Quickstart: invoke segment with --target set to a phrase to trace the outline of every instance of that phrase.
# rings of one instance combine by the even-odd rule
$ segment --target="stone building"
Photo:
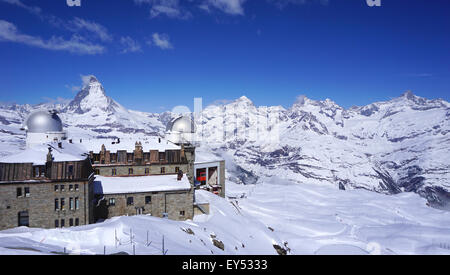
[[[100,141],[89,142],[89,153],[96,176],[95,185],[96,206],[95,211],[96,220],[101,220],[115,216],[144,214],[178,220],[193,219],[194,193],[193,184],[194,180],[193,167],[195,155],[195,148],[185,144],[177,145],[157,137],[148,137],[143,140],[137,141],[122,139],[111,140],[105,144],[105,140]]]
[[[18,154],[0,159],[0,229],[23,226],[46,228],[65,227],[88,224],[93,222],[93,183],[94,177],[93,170],[87,155],[83,156],[75,145],[64,142],[59,142],[46,145],[37,145]]]
[[[180,175],[163,175],[145,176],[123,177],[110,177],[96,176],[94,183],[94,192],[98,200],[95,209],[95,215],[97,220],[110,218],[115,216],[132,215],[150,215],[162,218],[166,217],[173,220],[181,220],[192,219],[194,215],[194,191],[187,177],[182,175],[180,171]]]
[[[149,137],[141,141],[125,140],[126,139],[109,140],[106,144],[104,140],[98,140],[90,141],[84,145],[88,147],[93,166],[96,175],[108,177],[125,177],[159,175],[177,175],[180,170],[187,175],[193,185],[194,175],[193,167],[195,156],[195,148],[187,145],[176,145],[160,138],[156,137]]]

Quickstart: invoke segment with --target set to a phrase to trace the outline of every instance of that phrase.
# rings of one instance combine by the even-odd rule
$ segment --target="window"
[[[55,228],[58,228],[59,226],[59,220],[55,220]]]
[[[115,163],[117,159],[117,154],[111,153],[110,155],[110,159],[111,163]]]
[[[75,190],[78,191],[79,189],[79,185],[77,184],[75,184]]]
[[[59,199],[55,199],[55,211],[58,211],[59,209]]]
[[[175,167],[175,173],[178,173],[179,171],[179,167]]]
[[[61,191],[65,191],[65,186],[63,185],[61,185],[60,188]]]
[[[163,152],[159,152],[159,158],[160,162],[164,162],[165,160],[165,153]]]
[[[99,162],[100,160],[100,155],[98,154],[93,154],[94,163],[95,162]]]
[[[165,174],[165,167],[161,167],[161,174]]]
[[[73,198],[69,198],[69,208],[70,210],[74,210],[74,202]]]
[[[76,218],[75,221],[75,226],[78,226],[79,224],[79,218]]]
[[[145,168],[145,174],[148,175],[150,173],[150,169],[149,168]]]
[[[65,225],[65,220],[63,219],[61,219],[61,227],[64,227]]]
[[[29,187],[25,187],[24,189],[25,197],[30,197],[30,188]]]
[[[95,169],[94,171],[95,175],[100,175],[100,170],[99,169]]]
[[[54,191],[57,192],[55,191],[59,191],[59,186],[57,185],[54,186]]]
[[[18,226],[29,226],[29,218],[28,211],[22,211],[18,213]]]
[[[77,196],[75,199],[75,209],[78,210],[79,208],[79,199]]]
[[[63,198],[61,198],[61,210],[65,210],[65,199]]]
[[[132,162],[133,160],[133,153],[129,153],[128,152],[127,157],[128,162]]]
[[[73,185],[69,185],[69,191],[73,191]]]
[[[129,168],[128,170],[128,174],[131,175],[133,174],[133,168]]]
[[[145,204],[150,204],[151,202],[151,196],[146,196],[145,199]]]
[[[116,169],[112,169],[112,176],[115,176],[117,173]]]
[[[17,198],[18,197],[22,197],[22,188],[20,187],[16,189]]]
[[[109,205],[111,206],[115,206],[115,198],[110,198],[109,201]]]
[[[69,221],[69,226],[73,226],[73,218],[70,218]]]
[[[127,203],[128,207],[129,205],[133,205],[134,204],[134,200],[133,197],[128,197],[127,199]]]
[[[39,177],[40,175],[40,171],[39,167],[36,166],[34,169],[34,177]]]
[[[180,216],[185,216],[185,211],[180,211]]]
[[[74,168],[73,170],[73,165],[69,165],[68,168],[68,175],[69,177],[73,177],[73,172]]]

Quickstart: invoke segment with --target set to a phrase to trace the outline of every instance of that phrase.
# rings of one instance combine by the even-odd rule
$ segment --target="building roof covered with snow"
[[[88,157],[87,153],[84,148],[76,144],[72,144],[68,142],[63,141],[61,142],[51,142],[46,144],[38,145],[26,149],[15,154],[0,158],[0,163],[33,163],[33,165],[44,165],[47,161],[47,155],[49,151],[49,148],[51,148],[51,152],[53,159],[53,161],[57,162],[74,161],[80,161],[84,160]],[[61,148],[57,145],[61,143]]]
[[[159,152],[163,152],[167,150],[180,150],[181,147],[170,142],[162,138],[156,137],[149,137],[142,139],[125,138],[115,139],[95,139],[83,140],[82,144],[86,149],[86,151],[99,152],[104,144],[106,149],[112,153],[122,150],[126,150],[127,152],[131,152],[135,150],[136,142],[140,142],[142,146],[142,150],[145,152],[149,152],[151,150],[158,150]]]
[[[181,180],[177,180],[177,175],[157,175],[153,176],[144,176],[122,177],[112,177],[96,176],[94,182],[94,194],[121,194],[140,193],[153,192],[176,191],[183,191],[190,190],[191,186],[187,176],[184,175]]]

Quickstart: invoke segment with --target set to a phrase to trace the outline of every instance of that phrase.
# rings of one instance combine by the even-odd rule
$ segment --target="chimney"
[[[80,143],[82,143],[82,139],[80,139]]]
[[[182,177],[183,179],[183,174],[182,170],[179,170],[177,176],[177,180],[180,181],[181,181]]]
[[[53,157],[51,151],[52,153],[52,151],[51,147],[48,147],[47,162],[51,162],[53,161]]]
[[[62,142],[58,142],[58,148],[60,148],[61,150],[62,146]]]
[[[161,143],[161,138],[158,138],[158,142]]]
[[[69,143],[72,144],[73,143],[71,138],[70,140],[69,138]]]

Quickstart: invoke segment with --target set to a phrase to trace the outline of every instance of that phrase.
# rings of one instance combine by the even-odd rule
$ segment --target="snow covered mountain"
[[[443,100],[428,100],[407,92],[401,96],[388,101],[374,103],[367,106],[344,109],[331,100],[317,101],[300,96],[290,109],[279,107],[256,107],[247,97],[242,97],[232,103],[220,106],[210,106],[205,109],[197,124],[201,126],[205,146],[235,163],[238,175],[243,175],[242,182],[255,182],[258,178],[275,176],[297,182],[333,183],[344,188],[361,188],[389,194],[412,191],[421,194],[434,206],[443,207],[450,201],[450,166],[449,162],[450,148],[450,104]]]
[[[197,128],[202,137],[202,145],[199,151],[219,155],[227,160],[228,176],[234,181],[253,184],[263,177],[276,177],[300,183],[333,184],[342,188],[363,189],[389,194],[404,192],[417,192],[436,207],[448,207],[450,184],[450,104],[443,99],[429,100],[407,92],[399,97],[388,101],[376,102],[366,106],[344,109],[331,100],[318,101],[302,96],[288,109],[278,106],[255,106],[250,99],[244,96],[228,104],[207,106],[196,120]],[[0,155],[9,154],[24,144],[24,132],[20,130],[22,122],[31,111],[44,107],[58,109],[69,136],[97,138],[133,135],[163,135],[166,123],[170,120],[171,113],[154,114],[128,110],[106,95],[103,85],[92,75],[88,82],[70,103],[32,105],[0,104]]]

